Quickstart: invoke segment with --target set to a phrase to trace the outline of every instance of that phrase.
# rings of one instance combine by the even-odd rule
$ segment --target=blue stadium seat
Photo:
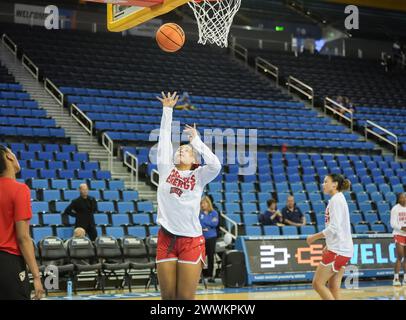
[[[62,225],[62,218],[60,214],[44,214],[42,217],[44,226],[45,225],[51,225],[49,226],[56,225]]]
[[[239,192],[239,187],[238,183],[226,183],[228,182],[224,183],[224,189],[226,193],[233,192]]]
[[[239,224],[240,223],[242,223],[241,215],[237,213],[229,213],[231,214],[227,214],[227,217],[235,222]]]
[[[110,171],[103,171],[101,170],[96,172],[96,178],[97,180],[106,179],[111,179],[111,175]]]
[[[103,180],[92,180],[91,179],[89,188],[91,189],[102,190],[106,189],[106,182]]]
[[[77,178],[80,179],[92,179],[94,178],[94,174],[93,171],[89,170],[77,170]]]
[[[100,193],[100,191],[98,190],[89,190],[89,191],[88,195],[95,198],[97,202],[98,201],[102,200]]]
[[[57,201],[61,200],[60,190],[44,190],[43,193],[43,201],[49,202],[52,201]]]
[[[121,190],[125,188],[123,180],[110,180],[108,183],[110,191],[111,190]],[[108,179],[110,178],[106,178],[104,179]]]
[[[127,228],[127,234],[133,236],[137,237],[142,238],[142,239],[146,237],[146,232],[145,227],[141,226],[132,226]]]
[[[103,193],[103,199],[106,201],[119,201],[120,199],[120,195],[118,191],[116,190],[104,190]]]
[[[275,191],[274,190],[273,183],[269,182],[265,183],[262,183],[259,185],[261,192],[267,192],[267,193]]]
[[[152,236],[157,236],[158,234],[158,232],[160,228],[159,226],[149,226],[148,229],[149,235]]]
[[[357,205],[359,205],[359,209],[363,212],[364,212],[364,213],[372,210],[372,207],[370,202],[362,202]]]
[[[31,187],[35,189],[48,189],[48,180],[46,179],[33,179],[31,183]]]
[[[51,181],[51,188],[54,189],[68,189],[68,181],[69,180],[53,179]]]
[[[236,203],[240,202],[240,198],[239,193],[235,192],[227,192],[224,194],[225,200],[226,202],[231,203],[238,202]]]
[[[70,227],[58,227],[56,230],[56,236],[60,238],[65,240],[69,239],[73,236],[74,228]]]
[[[246,214],[243,216],[244,222],[247,225],[253,225],[258,224],[258,216],[254,214]]]
[[[109,225],[109,221],[108,216],[107,214],[100,213],[98,214],[94,214],[95,224],[98,225]]]
[[[256,192],[255,184],[250,182],[243,182],[240,184],[241,192],[244,193],[252,193]]]
[[[305,226],[301,226],[300,229],[300,234],[304,235],[308,235],[316,233],[315,227],[311,225],[307,225]]]
[[[362,215],[358,214],[353,214],[351,215],[350,216],[350,221],[355,225],[360,223],[364,221],[364,219]]]
[[[379,221],[379,220],[378,216],[374,213],[366,213],[368,214],[364,214],[365,220],[367,222],[371,225],[378,221]]]
[[[119,226],[131,224],[130,223],[128,214],[114,214],[111,216],[112,222],[112,226]]]
[[[32,208],[32,212],[35,213],[42,213],[49,212],[49,204],[46,202],[32,202],[31,204]]]
[[[103,201],[99,201],[97,204],[98,211],[101,212],[114,212],[115,210],[113,202]]]
[[[122,190],[122,195],[123,201],[127,202],[130,201],[138,201],[139,197],[138,191],[128,190],[124,190],[123,192]]]
[[[242,198],[242,202],[246,203],[250,203],[257,202],[256,194],[254,193],[241,193]]]
[[[387,232],[385,226],[382,224],[375,224],[371,225],[371,230],[378,233],[385,233]]]
[[[55,203],[55,211],[59,213],[63,213],[64,212],[66,208],[70,203],[69,201],[58,201],[56,202]]]
[[[245,229],[246,235],[251,236],[261,236],[262,234],[262,230],[260,226],[245,226]]]
[[[225,203],[225,210],[227,215],[236,213],[240,213],[241,211],[240,205],[237,203]]]
[[[263,225],[264,233],[265,235],[278,236],[280,235],[280,227],[278,226],[273,226],[265,225],[264,227]]]
[[[258,209],[256,204],[254,203],[242,203],[242,207],[244,215],[245,214],[252,214],[252,213],[256,214],[258,213]]]
[[[152,202],[148,201],[140,201],[138,202],[137,203],[137,211],[140,213],[145,213],[152,212],[154,211]]]
[[[79,195],[80,195],[78,190],[64,190],[62,191],[63,195],[63,199],[66,201],[71,201],[79,197]]]
[[[151,223],[150,218],[151,217],[147,214],[143,214],[137,213],[132,215],[132,220],[134,224],[139,225],[147,225]]]
[[[298,234],[298,230],[297,227],[293,226],[284,226],[283,225],[282,230],[283,235],[296,235]]]
[[[125,234],[123,228],[121,227],[106,227],[106,235],[111,236],[117,239],[122,238],[124,235]]]
[[[361,234],[366,233],[370,231],[369,228],[369,226],[364,224],[360,224],[362,225],[355,225],[354,227],[356,235],[357,234]]]
[[[32,231],[32,235],[35,243],[37,243],[44,238],[53,235],[53,232],[51,227],[40,227],[36,228],[33,228]]]
[[[220,182],[211,182],[208,186],[209,191],[213,193],[217,192],[221,193],[222,191],[222,183]]]
[[[319,201],[315,202],[312,201],[312,205],[313,211],[317,214],[324,214],[326,209],[326,205],[323,201]]]

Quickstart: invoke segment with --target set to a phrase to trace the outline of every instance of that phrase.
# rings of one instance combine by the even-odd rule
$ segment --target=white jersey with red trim
[[[326,227],[322,232],[325,236],[327,249],[339,255],[347,257],[352,257],[353,253],[353,243],[351,231],[350,217],[348,205],[344,195],[342,192],[338,192],[330,199],[326,211],[325,217]]]
[[[202,235],[202,229],[199,218],[200,208],[200,203],[204,187],[218,175],[221,169],[221,163],[217,157],[202,141],[198,135],[190,143],[195,150],[202,156],[206,164],[194,170],[181,171],[177,169],[174,163],[173,150],[171,139],[171,126],[173,109],[168,107],[164,107],[161,122],[157,154],[157,164],[159,175],[159,184],[157,193],[158,209],[157,223],[162,226],[170,232],[176,235],[191,237],[197,237]]]
[[[397,235],[406,236],[406,231],[401,230],[402,227],[406,227],[406,207],[401,206],[400,204],[397,204],[392,208],[391,213],[391,217],[390,222],[393,229],[393,235]]]

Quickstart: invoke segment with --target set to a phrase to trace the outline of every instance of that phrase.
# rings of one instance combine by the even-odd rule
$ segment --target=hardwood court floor
[[[286,285],[260,286],[236,289],[224,288],[218,284],[209,286],[206,291],[201,285],[196,296],[196,300],[319,300],[318,296],[311,288],[310,284],[298,285]],[[342,289],[342,298],[348,300],[406,300],[406,287],[392,287],[390,281],[360,283],[359,289]],[[142,288],[137,288],[130,293],[126,290],[112,290],[105,293],[88,291],[78,293],[80,294],[70,299],[87,300],[140,300],[160,300],[159,292],[152,290],[146,291]],[[52,294],[46,299],[51,299],[64,300],[69,299],[62,294]]]

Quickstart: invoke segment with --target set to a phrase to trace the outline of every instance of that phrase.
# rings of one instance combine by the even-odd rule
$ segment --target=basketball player
[[[323,251],[322,260],[316,270],[313,280],[313,287],[323,300],[336,300],[340,299],[340,289],[345,267],[350,260],[353,254],[353,245],[349,212],[348,205],[343,192],[350,188],[350,181],[346,179],[340,174],[330,174],[324,178],[323,189],[324,193],[331,195],[325,214],[326,227],[323,231],[308,237],[306,242],[310,245],[317,240],[324,238],[326,239],[326,246]]]
[[[29,188],[25,185],[16,181],[16,175],[20,170],[20,166],[16,157],[10,149],[0,145],[0,300],[30,300],[30,285],[26,265],[28,265],[33,277],[35,293],[35,299],[40,299],[44,292],[41,281],[40,274],[35,257],[33,244],[29,232],[29,222],[32,216],[30,199],[31,197]]]
[[[391,226],[393,229],[393,234],[396,245],[396,251],[397,259],[395,264],[393,286],[401,286],[401,283],[399,279],[399,274],[403,259],[403,268],[404,272],[403,285],[406,285],[406,193],[400,193],[398,196],[398,200],[396,205],[392,208],[391,213]]]
[[[186,126],[184,132],[188,134],[190,143],[179,147],[174,157],[171,140],[171,128],[173,108],[177,104],[178,96],[174,93],[162,94],[162,98],[157,97],[163,103],[163,108],[157,154],[157,163],[159,174],[159,182],[157,198],[158,202],[158,213],[157,222],[161,227],[158,234],[157,254],[156,259],[158,276],[162,299],[175,299],[182,300],[194,298],[205,258],[205,240],[202,234],[202,229],[199,218],[201,196],[205,185],[214,179],[219,173],[221,169],[220,161],[201,140],[197,133],[196,127]],[[206,165],[198,166],[197,152],[202,155]]]

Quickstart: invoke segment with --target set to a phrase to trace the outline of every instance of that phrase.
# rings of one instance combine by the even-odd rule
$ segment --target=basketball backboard
[[[118,4],[110,3],[107,4],[107,25],[109,31],[120,32],[137,26],[156,17],[167,13],[182,5],[185,4],[191,0],[145,0],[141,1],[138,1],[138,5],[126,6]]]

